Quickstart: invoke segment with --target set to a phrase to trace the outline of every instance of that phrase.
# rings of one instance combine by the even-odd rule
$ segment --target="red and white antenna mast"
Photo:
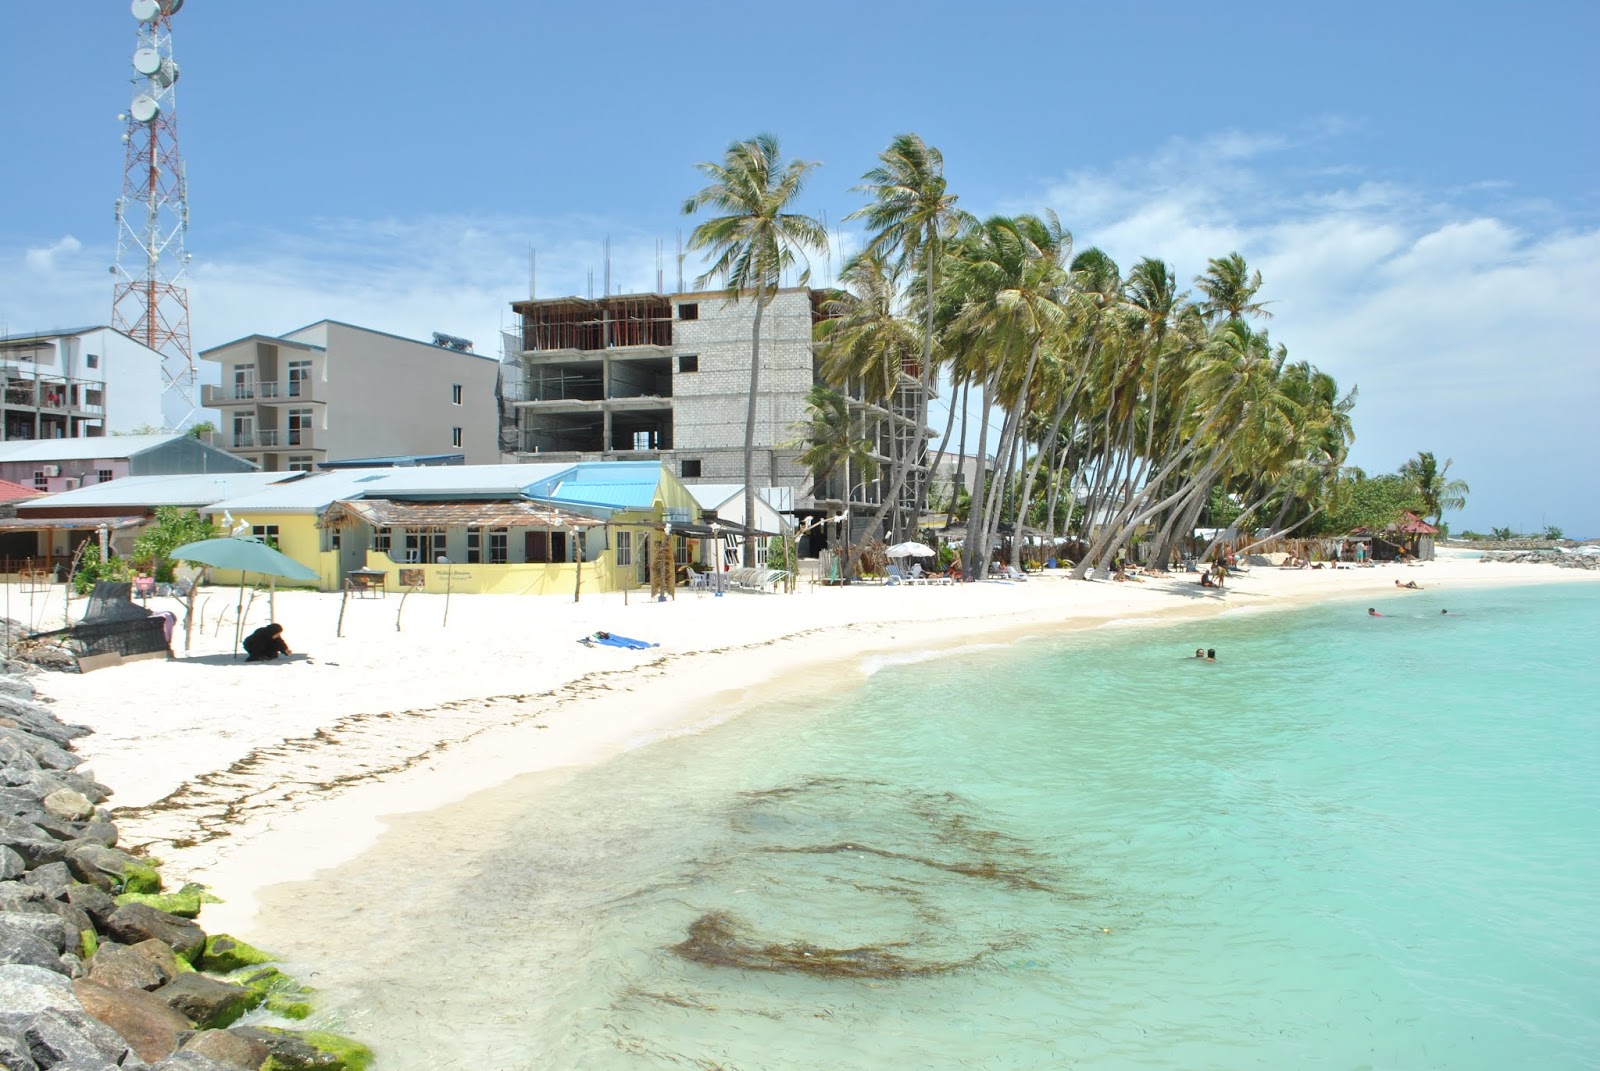
[[[121,194],[117,202],[118,240],[112,319],[112,326],[162,354],[163,412],[170,415],[182,410],[176,426],[186,424],[195,411],[196,369],[192,352],[187,288],[181,285],[190,257],[184,246],[189,221],[185,170],[178,144],[175,87],[180,71],[172,57],[170,19],[183,5],[183,0],[132,0],[132,15],[138,23],[132,101],[124,116],[126,153]]]

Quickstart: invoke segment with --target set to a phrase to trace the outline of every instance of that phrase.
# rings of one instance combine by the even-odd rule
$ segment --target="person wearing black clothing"
[[[271,623],[256,630],[244,639],[243,648],[248,655],[247,662],[274,660],[280,655],[287,655],[291,653],[282,637],[282,626],[276,623]]]

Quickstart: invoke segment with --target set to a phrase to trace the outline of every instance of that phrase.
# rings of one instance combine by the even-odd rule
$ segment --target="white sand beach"
[[[360,853],[382,833],[387,816],[434,809],[526,773],[597,762],[664,736],[698,730],[772,698],[806,698],[854,684],[879,658],[1124,621],[1165,621],[1285,608],[1342,597],[1384,609],[1416,596],[1394,584],[1413,581],[1435,593],[1506,584],[1600,581],[1600,572],[1484,562],[1447,555],[1420,565],[1331,570],[1256,569],[1233,578],[1222,593],[1200,588],[1192,574],[1132,583],[1072,582],[1063,574],[943,587],[801,587],[793,594],[713,594],[683,591],[670,603],[609,594],[582,597],[454,596],[421,595],[348,601],[339,636],[340,595],[279,591],[274,613],[295,656],[277,663],[247,663],[233,657],[233,589],[203,589],[190,650],[176,637],[177,660],[133,662],[82,675],[45,674],[34,682],[63,718],[95,729],[77,745],[97,777],[110,786],[125,847],[140,846],[162,860],[168,882],[203,881],[227,900],[205,912],[207,929],[248,934],[259,890],[279,882],[303,880]],[[43,629],[61,626],[60,587],[51,602],[13,586],[8,594],[10,615]],[[648,651],[584,646],[578,639],[602,629],[660,644]],[[247,629],[269,620],[264,593],[247,609]],[[179,609],[173,601],[156,599],[151,609]],[[1182,644],[1205,646],[1203,630]]]

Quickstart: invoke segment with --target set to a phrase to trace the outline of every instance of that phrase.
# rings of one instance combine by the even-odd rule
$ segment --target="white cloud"
[[[70,258],[82,249],[81,243],[73,235],[66,235],[49,246],[40,248],[30,248],[25,252],[24,260],[29,270],[40,273],[51,273],[55,271],[58,258]]]

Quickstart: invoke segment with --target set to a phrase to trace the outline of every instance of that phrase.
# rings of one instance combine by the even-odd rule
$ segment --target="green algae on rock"
[[[233,971],[243,967],[256,966],[272,962],[273,956],[227,934],[214,934],[206,938],[200,964],[206,970],[224,972]]]

